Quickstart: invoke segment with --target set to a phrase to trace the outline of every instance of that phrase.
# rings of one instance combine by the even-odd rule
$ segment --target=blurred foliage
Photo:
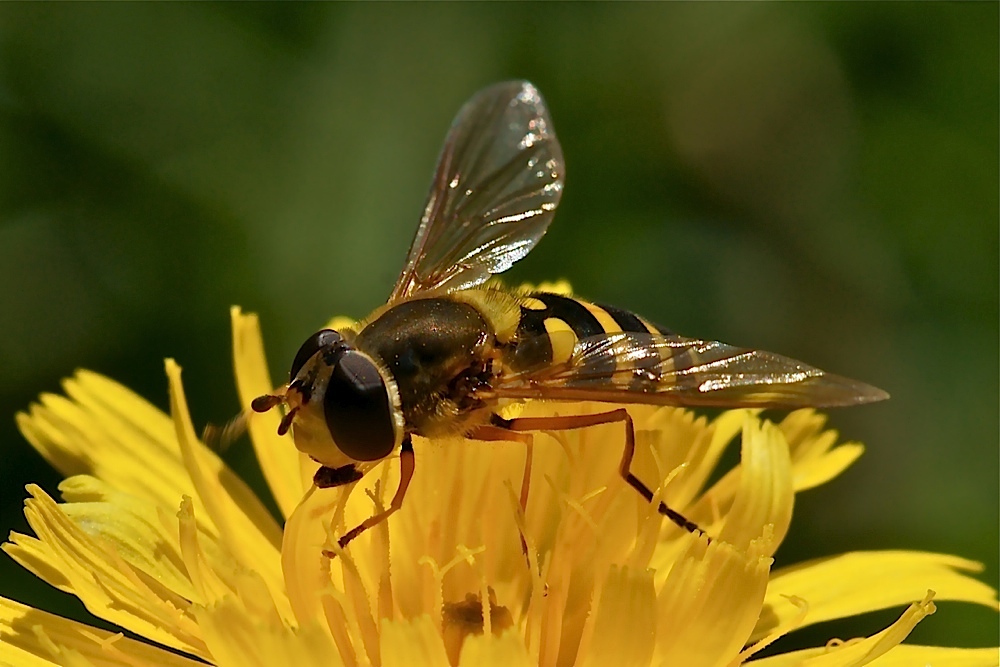
[[[441,140],[455,111],[474,91],[498,79],[530,78],[547,97],[569,164],[566,194],[548,240],[511,272],[513,281],[568,277],[581,295],[629,307],[684,333],[779,351],[888,389],[891,402],[831,415],[846,436],[869,445],[863,460],[835,483],[803,496],[779,564],[856,548],[909,548],[950,552],[983,561],[986,581],[998,585],[998,505],[998,4],[684,4],[359,5],[355,4],[2,5],[0,13],[0,402],[8,417],[80,366],[106,372],[165,408],[164,356],[181,361],[197,422],[223,422],[237,410],[229,359],[228,306],[260,312],[276,379],[301,341],[333,313],[364,315],[387,295],[414,229]],[[59,479],[23,441],[9,417],[3,421],[2,526],[22,531],[23,484],[35,480],[53,493]],[[947,603],[914,633],[917,642],[984,646],[998,641],[995,615]],[[2,560],[3,594],[82,618],[81,607]],[[893,612],[791,636],[785,647],[875,631]],[[260,482],[247,446],[226,454],[242,473]]]

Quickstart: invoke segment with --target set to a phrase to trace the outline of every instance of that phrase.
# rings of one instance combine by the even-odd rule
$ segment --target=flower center
[[[479,594],[468,593],[462,602],[444,603],[442,612],[443,620],[442,626],[444,642],[450,664],[457,665],[465,638],[471,635],[481,635],[484,631],[483,605]],[[490,588],[489,593],[490,619],[491,632],[493,636],[499,636],[507,629],[513,626],[513,618],[508,608],[497,604],[494,592]]]

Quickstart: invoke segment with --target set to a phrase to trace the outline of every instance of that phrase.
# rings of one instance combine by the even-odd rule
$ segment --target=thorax
[[[468,415],[482,407],[474,396],[476,386],[488,383],[491,377],[495,343],[495,336],[483,314],[472,304],[447,297],[431,297],[408,301],[389,307],[361,329],[355,340],[356,347],[382,362],[397,384],[407,428],[412,432],[430,437],[460,433],[466,428]]]

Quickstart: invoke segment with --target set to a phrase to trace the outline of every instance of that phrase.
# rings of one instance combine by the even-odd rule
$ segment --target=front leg
[[[343,550],[354,539],[363,532],[379,524],[401,508],[408,487],[413,475],[415,466],[415,459],[410,435],[406,434],[403,439],[400,454],[400,480],[395,494],[392,499],[388,508],[383,511],[372,516],[340,537],[337,545]],[[348,483],[360,479],[362,475],[352,464],[334,469],[326,468],[334,473],[338,473],[346,468],[352,468],[356,477],[340,484]],[[335,553],[329,550],[324,550],[323,554],[333,559]]]
[[[363,477],[363,473],[357,469],[356,465],[352,463],[335,468],[331,468],[323,465],[316,471],[313,481],[318,488],[330,488],[344,485],[358,481]]]

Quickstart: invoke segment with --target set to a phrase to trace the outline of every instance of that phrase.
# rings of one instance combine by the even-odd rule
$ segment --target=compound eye
[[[366,355],[354,350],[347,350],[334,367],[324,395],[324,413],[327,426],[336,445],[344,454],[358,461],[374,461],[388,456],[397,444],[396,432],[395,407],[389,387],[373,361]]]
[[[300,347],[293,360],[290,371],[290,380],[294,380],[305,364],[309,359],[321,349],[342,341],[342,337],[337,331],[329,329],[325,329],[317,332],[308,338]]]

